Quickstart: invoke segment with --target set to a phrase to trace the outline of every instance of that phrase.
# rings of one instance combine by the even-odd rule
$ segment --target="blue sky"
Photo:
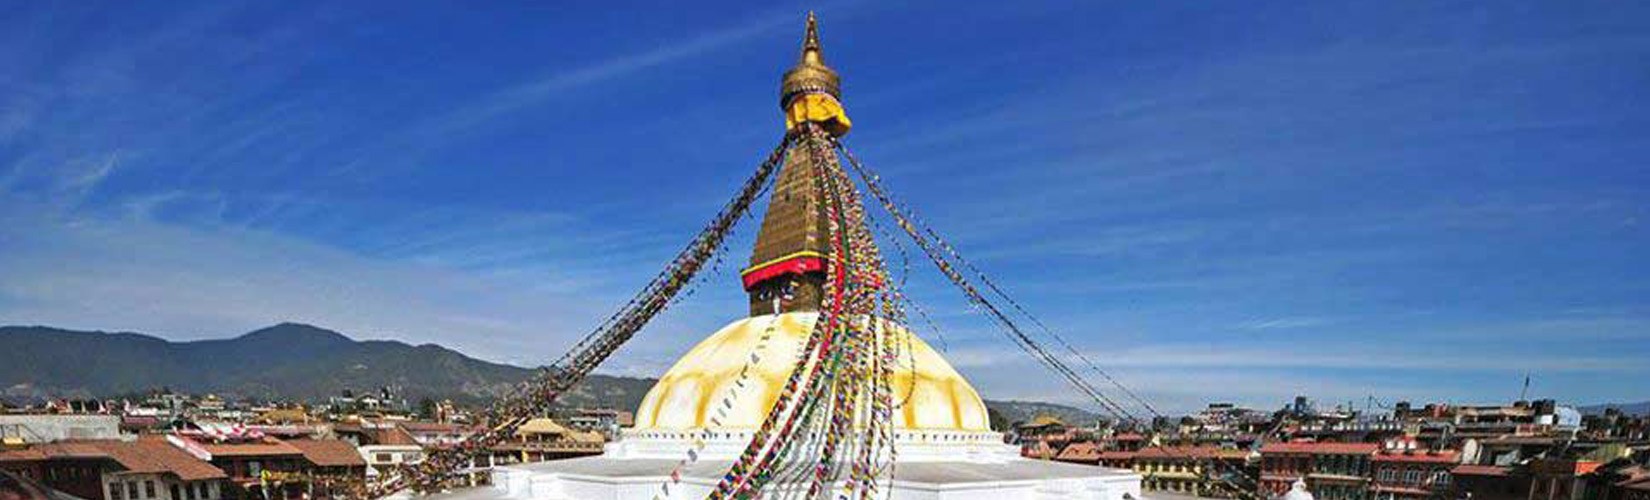
[[[914,208],[1050,324],[1157,405],[1183,411],[1217,399],[1272,409],[1296,393],[1326,400],[1495,402],[1514,398],[1527,371],[1534,395],[1584,403],[1650,399],[1650,112],[1650,7],[1632,2],[1356,2],[924,4],[828,3],[750,7],[746,1],[609,5],[213,1],[152,4],[23,1],[0,20],[0,323],[143,331],[178,340],[230,336],[280,321],[311,322],[358,337],[441,343],[485,359],[530,365],[550,360],[646,281],[723,202],[779,137],[778,74],[794,60],[804,11],[818,9],[828,61],[846,76],[845,103],[856,124],[849,143]],[[1076,401],[924,269],[909,288],[937,320],[938,331],[915,325],[989,397]],[[734,266],[726,266],[607,365],[610,373],[655,376],[699,338],[743,313]],[[752,225],[733,241],[731,260],[746,259]]]

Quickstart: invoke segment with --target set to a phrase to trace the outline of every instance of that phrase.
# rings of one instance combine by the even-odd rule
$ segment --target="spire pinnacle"
[[[807,17],[805,34],[800,61],[804,63],[823,64],[822,49],[818,36],[816,15],[811,10]]]
[[[813,12],[809,12],[800,56],[797,64],[785,73],[782,83],[781,107],[786,109],[793,98],[804,93],[825,93],[835,98],[840,97],[840,76],[824,63],[821,45],[818,34],[817,20]]]

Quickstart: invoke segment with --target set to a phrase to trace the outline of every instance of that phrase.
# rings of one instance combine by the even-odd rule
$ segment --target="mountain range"
[[[349,391],[363,392],[388,387],[410,403],[427,397],[474,404],[492,399],[533,374],[533,369],[479,360],[435,344],[412,345],[396,341],[357,341],[335,331],[305,324],[283,323],[227,339],[174,342],[146,334],[79,331],[39,326],[3,326],[0,334],[0,395],[12,400],[57,397],[106,397],[142,393],[164,388],[181,392],[260,400],[280,399],[318,401]],[[636,408],[657,379],[598,375],[593,375],[559,400],[567,406],[596,406],[627,410]],[[995,426],[1048,414],[1071,423],[1095,421],[1099,416],[1082,409],[1049,403],[987,400]]]
[[[356,341],[337,332],[305,324],[283,323],[228,339],[173,342],[145,334],[74,331],[47,327],[0,326],[0,393],[13,398],[84,396],[102,397],[145,392],[163,388],[190,393],[211,393],[233,398],[323,400],[347,390],[375,392],[386,386],[411,403],[425,397],[475,403],[494,398],[534,373],[532,369],[478,360],[435,344],[413,345],[395,341]],[[596,375],[562,399],[565,404],[623,407],[636,403],[654,382],[649,379]]]

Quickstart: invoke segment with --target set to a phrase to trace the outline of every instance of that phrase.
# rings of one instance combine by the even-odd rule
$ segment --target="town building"
[[[1452,470],[1459,464],[1460,454],[1454,450],[1417,449],[1417,442],[1413,440],[1396,439],[1390,441],[1371,461],[1374,471],[1374,478],[1371,488],[1374,499],[1381,500],[1414,499],[1441,497],[1452,490]]]
[[[499,443],[493,447],[494,464],[511,464],[535,462],[582,456],[598,455],[602,452],[605,441],[601,434],[594,431],[578,431],[569,429],[548,418],[541,417],[530,420],[519,427],[515,432],[512,439]]]
[[[1211,446],[1155,446],[1143,449],[1135,454],[1132,461],[1132,469],[1142,476],[1142,489],[1149,491],[1158,491],[1204,497],[1228,498],[1237,496],[1246,491],[1252,481],[1248,460],[1249,451]]]
[[[1587,489],[1590,500],[1650,500],[1650,465],[1636,460],[1629,456],[1620,458],[1601,465],[1592,472],[1587,479]]]
[[[349,493],[349,485],[366,479],[367,463],[354,446],[345,441],[333,439],[295,439],[284,442],[298,449],[309,464],[309,468],[304,473],[305,478],[309,483],[309,489],[306,493],[310,498],[344,496]]]
[[[482,429],[471,425],[452,423],[410,421],[397,424],[420,445],[426,448],[442,447],[457,444]]]
[[[45,486],[80,498],[104,500],[213,500],[221,497],[226,476],[221,470],[194,457],[157,436],[149,436],[133,440],[96,440],[64,441],[31,446],[25,449],[0,452],[0,469],[36,481]]]
[[[614,433],[618,429],[634,425],[634,416],[633,412],[602,408],[580,408],[567,418],[568,426],[577,430],[584,430],[597,431],[606,434]]]
[[[0,446],[12,447],[68,440],[85,440],[116,439],[120,437],[121,417],[117,415],[97,414],[0,414]]]
[[[1580,500],[1592,498],[1587,490],[1587,475],[1600,467],[1602,463],[1594,461],[1554,457],[1556,458],[1538,458],[1527,462],[1527,469],[1530,477],[1529,500]]]
[[[1462,464],[1451,469],[1450,474],[1453,487],[1450,498],[1469,498],[1473,500],[1528,500],[1530,482],[1528,478],[1515,473],[1513,466]]]
[[[1149,444],[1149,439],[1143,434],[1132,432],[1124,432],[1115,434],[1108,439],[1109,449],[1130,452],[1138,451]]]
[[[1104,467],[1120,469],[1133,469],[1133,461],[1139,451],[1105,451],[1100,453],[1098,460],[1098,464]]]
[[[339,424],[334,427],[334,431],[340,439],[355,445],[359,454],[367,464],[365,473],[367,477],[376,479],[383,476],[400,465],[417,463],[423,460],[425,453],[424,445],[398,421],[364,421],[358,424]]]
[[[224,496],[230,498],[293,498],[307,493],[308,485],[297,482],[280,482],[266,485],[265,479],[272,475],[284,477],[297,476],[307,472],[309,465],[302,450],[276,439],[259,435],[246,435],[231,437],[212,437],[179,434],[165,436],[170,443],[221,470],[229,477]]]
[[[1054,459],[1062,462],[1083,464],[1088,465],[1101,465],[1100,459],[1103,452],[1099,443],[1091,442],[1078,442],[1069,444],[1063,449],[1059,453]]]
[[[1274,496],[1286,494],[1295,481],[1304,480],[1310,492],[1319,500],[1365,500],[1369,498],[1373,458],[1381,446],[1373,443],[1292,442],[1265,444],[1261,450],[1260,490],[1264,494]]]

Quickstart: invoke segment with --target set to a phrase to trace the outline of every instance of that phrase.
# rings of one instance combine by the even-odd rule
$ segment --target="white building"
[[[45,443],[65,440],[116,439],[120,437],[119,427],[120,417],[115,415],[83,414],[19,414],[15,415],[0,415],[0,443],[9,446]]]

